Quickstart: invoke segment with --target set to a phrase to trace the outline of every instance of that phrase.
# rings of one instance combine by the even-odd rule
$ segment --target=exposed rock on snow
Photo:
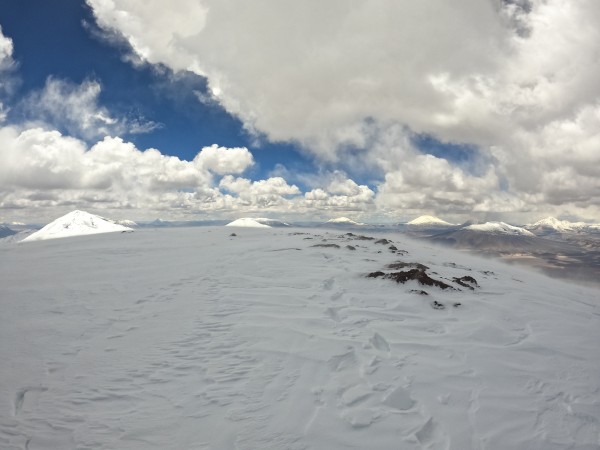
[[[131,228],[116,224],[109,220],[83,211],[75,210],[55,220],[36,232],[25,238],[22,242],[43,240],[105,233],[120,232],[128,232],[133,231]]]
[[[466,230],[485,233],[505,235],[528,236],[532,237],[536,235],[523,228],[510,225],[506,223],[502,222],[487,222],[483,224],[478,224],[470,225],[464,228]]]

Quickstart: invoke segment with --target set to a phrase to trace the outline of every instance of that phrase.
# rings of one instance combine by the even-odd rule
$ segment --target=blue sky
[[[521,224],[547,215],[600,221],[600,87],[600,37],[597,29],[600,7],[590,0],[565,8],[565,0],[496,3],[465,0],[451,7],[431,0],[419,2],[334,3],[324,10],[318,1],[249,4],[241,0],[103,1],[99,0],[61,1],[24,0],[0,2],[0,221],[53,217],[75,208],[133,219],[171,218],[192,219],[252,215],[320,220],[345,215],[362,221],[395,222],[430,213],[451,221],[501,219]]]
[[[0,2],[0,23],[6,35],[14,40],[14,58],[18,63],[19,88],[12,98],[15,102],[30,91],[42,89],[48,77],[60,78],[78,84],[89,78],[101,83],[100,103],[116,114],[140,116],[161,125],[151,133],[129,134],[125,137],[139,148],[159,148],[163,153],[191,160],[202,147],[217,144],[228,147],[250,147],[257,163],[252,174],[257,179],[264,177],[280,163],[293,170],[304,171],[315,170],[312,162],[301,154],[292,142],[281,143],[257,142],[243,128],[243,124],[216,104],[208,105],[200,102],[190,93],[194,90],[206,92],[206,79],[189,72],[175,76],[168,68],[155,68],[150,65],[135,66],[125,61],[123,55],[127,52],[126,43],[120,49],[100,37],[90,8],[82,1],[70,1],[50,2],[42,0]],[[14,107],[8,119],[19,123],[24,119],[22,111]]]

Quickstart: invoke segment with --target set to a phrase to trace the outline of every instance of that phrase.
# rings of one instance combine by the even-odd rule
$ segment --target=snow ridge
[[[464,228],[464,229],[473,231],[482,232],[493,234],[518,235],[523,236],[528,236],[532,237],[536,235],[523,228],[510,225],[504,222],[487,222],[483,224],[478,224],[470,225]]]

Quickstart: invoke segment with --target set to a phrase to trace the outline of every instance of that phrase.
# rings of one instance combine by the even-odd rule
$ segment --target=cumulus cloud
[[[375,192],[365,185],[359,185],[340,171],[336,171],[330,174],[327,174],[324,178],[325,183],[322,187],[318,187],[304,194],[304,198],[302,204],[305,209],[319,212],[323,215],[330,217],[337,214],[352,213],[355,217],[359,217],[366,213],[374,211]]]
[[[49,124],[70,134],[88,140],[92,140],[109,135],[116,135],[146,133],[156,129],[160,124],[137,117],[130,118],[113,116],[107,108],[99,104],[99,96],[101,92],[101,86],[99,82],[94,80],[86,80],[79,85],[65,80],[49,77],[46,81],[44,88],[39,91],[30,93],[22,104],[27,114],[31,119]]]
[[[87,0],[101,29],[123,36],[139,58],[177,70],[190,70],[207,78],[212,98],[254,130],[272,140],[294,140],[319,160],[343,165],[357,148],[366,150],[354,161],[359,165],[379,167],[382,182],[379,204],[441,207],[455,204],[459,212],[474,208],[533,210],[558,204],[597,214],[598,188],[596,165],[600,95],[600,4],[594,0],[571,2],[564,0],[462,0],[446,4],[431,0],[415,2],[323,2],[245,2],[238,0],[173,0],[168,7],[158,0],[138,4],[124,0]],[[484,164],[477,173],[456,164],[451,157],[419,157],[419,149],[382,152],[380,146],[387,128],[401,127],[411,133],[427,133],[442,141],[475,145]],[[396,149],[405,145],[406,136],[396,132],[398,140],[389,146]],[[423,196],[423,200],[408,200],[410,191]],[[393,198],[397,191],[404,200]]]
[[[194,163],[200,167],[220,175],[231,174],[237,174],[241,173],[254,164],[253,157],[251,153],[245,148],[228,148],[220,147],[214,144],[212,146],[203,148],[201,152],[194,158]]]
[[[3,99],[6,95],[11,93],[15,80],[12,73],[15,67],[15,62],[13,58],[13,43],[12,39],[4,35],[2,31],[2,27],[0,25],[0,123],[5,122],[8,111],[8,107],[4,105]]]
[[[14,64],[13,57],[13,43],[12,39],[4,35],[2,31],[2,27],[0,25],[0,70],[5,69],[5,68]]]
[[[19,129],[15,127],[1,127],[0,135],[0,209],[27,209],[29,215],[54,208],[75,208],[116,211],[129,209],[135,217],[147,217],[152,214],[171,216],[191,215],[211,211],[234,211],[242,207],[245,202],[251,205],[254,196],[259,200],[266,195],[286,195],[298,193],[298,189],[276,179],[253,182],[249,190],[235,198],[220,192],[215,176],[240,173],[252,164],[252,155],[244,148],[207,147],[201,150],[193,161],[185,161],[173,156],[168,156],[155,149],[140,150],[133,144],[117,137],[106,137],[90,147],[82,140],[62,135],[59,131],[40,128]]]

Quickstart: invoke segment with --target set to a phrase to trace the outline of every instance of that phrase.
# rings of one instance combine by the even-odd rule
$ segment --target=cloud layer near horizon
[[[369,167],[382,180],[376,200],[379,212],[392,214],[394,210],[445,212],[452,214],[475,212],[533,214],[537,211],[558,211],[600,219],[600,64],[600,4],[594,0],[571,2],[564,0],[461,0],[448,4],[431,0],[417,2],[367,1],[244,2],[239,0],[175,0],[167,5],[157,0],[137,4],[126,0],[87,0],[103,30],[126,39],[137,58],[152,64],[162,64],[174,70],[189,70],[206,77],[214,99],[244,122],[246,128],[267,139],[299,142],[313,158],[352,172],[352,167]],[[440,141],[467,144],[477,149],[473,158],[475,167],[458,164],[451,155],[428,156],[412,144],[414,133],[431,135]]]
[[[226,148],[215,145],[203,148],[192,161],[185,161],[173,156],[167,156],[155,149],[139,150],[131,143],[116,137],[107,137],[90,147],[81,140],[41,128],[18,129],[8,126],[0,129],[0,209],[11,211],[20,218],[33,219],[50,219],[59,212],[79,208],[105,212],[119,218],[148,219],[162,217],[193,220],[218,216],[231,217],[241,213],[273,211],[292,215],[306,213],[314,214],[321,207],[311,203],[295,185],[289,185],[282,177],[272,177],[264,180],[252,181],[240,176],[255,163],[247,148]],[[327,211],[360,212],[365,209],[364,203],[371,203],[374,193],[365,186],[359,186],[339,175],[340,181],[351,187],[346,190],[335,189],[331,192],[322,191],[323,200],[336,199],[335,209],[323,204]]]

